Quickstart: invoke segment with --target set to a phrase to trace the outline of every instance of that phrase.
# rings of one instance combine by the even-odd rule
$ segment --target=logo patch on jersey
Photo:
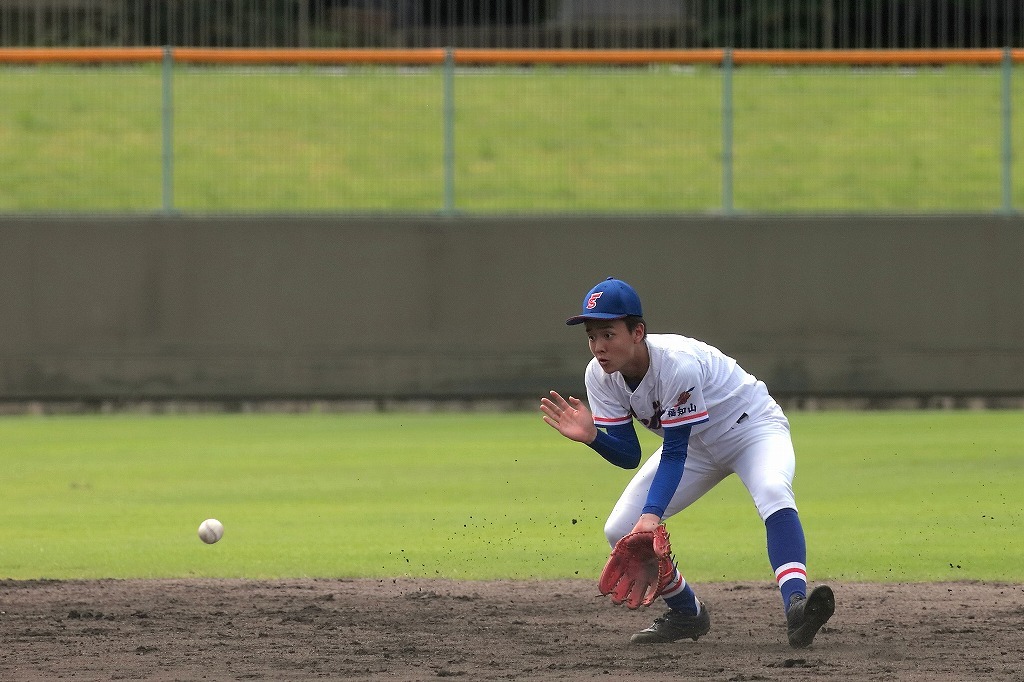
[[[691,387],[691,388],[684,392],[680,394],[675,405],[676,406],[682,405],[688,403],[690,400],[692,392],[695,387]]]
[[[599,298],[603,295],[603,292],[594,292],[590,297],[587,302],[586,307],[587,310],[591,310],[597,307],[597,303]]]

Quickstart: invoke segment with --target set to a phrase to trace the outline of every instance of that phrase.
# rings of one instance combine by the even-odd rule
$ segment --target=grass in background
[[[711,70],[662,71],[547,69],[519,73],[470,71],[456,77],[456,205],[463,210],[481,212],[565,210],[602,211],[666,211],[714,209],[721,206],[721,77]]]
[[[379,211],[434,212],[444,208],[444,81],[440,69],[222,69],[181,67],[174,75],[174,207],[189,211]],[[722,78],[720,70],[702,67],[648,69],[460,69],[455,77],[454,194],[456,210],[479,213],[533,211],[694,212],[722,209]],[[776,69],[743,67],[734,74],[734,206],[744,211],[995,211],[1001,207],[1000,71],[993,69]],[[0,211],[153,211],[162,208],[161,83],[157,66],[133,68],[0,68]],[[1024,139],[1016,135],[1013,176],[1024,177]],[[1016,86],[1012,106],[1017,118],[1024,109],[1024,88]],[[1024,206],[1024,183],[1014,185],[1014,207]]]
[[[184,210],[324,211],[335,209],[416,211],[435,210],[443,205],[443,89],[440,70],[425,70],[399,75],[359,69],[349,72],[301,70],[297,72],[237,72],[212,69],[181,70],[175,78],[175,205]]]
[[[458,579],[596,577],[607,555],[602,522],[631,474],[608,465],[586,448],[562,439],[532,414],[354,414],[306,415],[11,417],[0,419],[0,500],[0,578],[247,577],[449,577]],[[812,580],[1022,580],[1021,510],[1018,501],[1024,470],[1024,421],[1020,412],[796,413],[792,417],[798,454],[797,493],[808,538]],[[668,523],[683,570],[693,582],[769,579],[762,523],[734,476]],[[225,539],[210,547],[199,542],[195,528],[208,516],[225,522]],[[647,453],[657,440],[643,436]]]
[[[839,70],[835,71],[742,69],[735,78],[735,200],[738,207],[774,210],[776,206],[795,211],[822,209],[856,211],[883,209],[948,211],[997,209],[1001,204],[1001,72],[997,69],[950,67],[939,69]]]
[[[0,67],[0,202],[0,211],[80,210],[93,211],[155,210],[161,206],[162,167],[161,154],[161,89],[159,68],[149,67],[122,69],[33,69]]]

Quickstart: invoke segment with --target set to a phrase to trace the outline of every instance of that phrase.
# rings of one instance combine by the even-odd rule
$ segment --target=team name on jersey
[[[705,420],[709,417],[707,411],[699,411],[697,406],[690,402],[694,386],[679,395],[675,404],[664,413],[662,423],[665,426],[671,426],[684,424],[697,423]]]
[[[692,404],[672,407],[663,414],[662,424],[665,426],[677,425],[683,423],[692,423],[700,421],[708,417],[707,411],[699,412],[697,406]]]

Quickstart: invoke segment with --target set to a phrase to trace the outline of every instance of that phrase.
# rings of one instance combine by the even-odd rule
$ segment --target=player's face
[[[637,326],[631,333],[622,319],[618,320],[595,320],[586,322],[586,330],[588,335],[590,350],[606,373],[620,372],[627,377],[640,379],[646,374],[647,364],[646,347],[643,342],[643,325]]]

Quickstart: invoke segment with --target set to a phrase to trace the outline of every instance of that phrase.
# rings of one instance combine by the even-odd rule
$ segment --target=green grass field
[[[186,212],[259,211],[437,212],[445,207],[443,75],[439,69],[260,70],[179,68],[173,80],[173,207]],[[527,71],[461,69],[454,78],[454,209],[477,213],[552,211],[601,212],[713,212],[723,208],[722,74],[716,69],[538,69]],[[774,70],[744,66],[733,75],[734,208],[740,211],[990,212],[1002,209],[1001,75],[997,68]],[[71,211],[157,211],[163,207],[160,68],[0,68],[0,212]],[[1012,178],[1024,177],[1024,135],[1014,135]],[[1018,120],[1024,108],[1023,69],[1017,67],[1011,105]],[[1024,207],[1024,183],[1013,184],[1013,206]]]
[[[7,417],[0,419],[0,578],[247,577],[443,577],[460,579],[596,577],[608,553],[602,530],[604,519],[631,473],[613,468],[585,447],[564,440],[532,414],[368,414]],[[1012,581],[1024,580],[1023,511],[1019,501],[1024,482],[1024,414],[1018,411],[922,412],[820,412],[791,414],[799,460],[795,485],[808,540],[812,580],[921,581],[961,579]],[[731,478],[667,524],[687,579],[700,582],[769,579],[762,524],[738,479]],[[196,536],[196,527],[205,517],[218,517],[227,527],[223,541],[207,547]],[[653,450],[655,438],[644,435],[645,452]]]

